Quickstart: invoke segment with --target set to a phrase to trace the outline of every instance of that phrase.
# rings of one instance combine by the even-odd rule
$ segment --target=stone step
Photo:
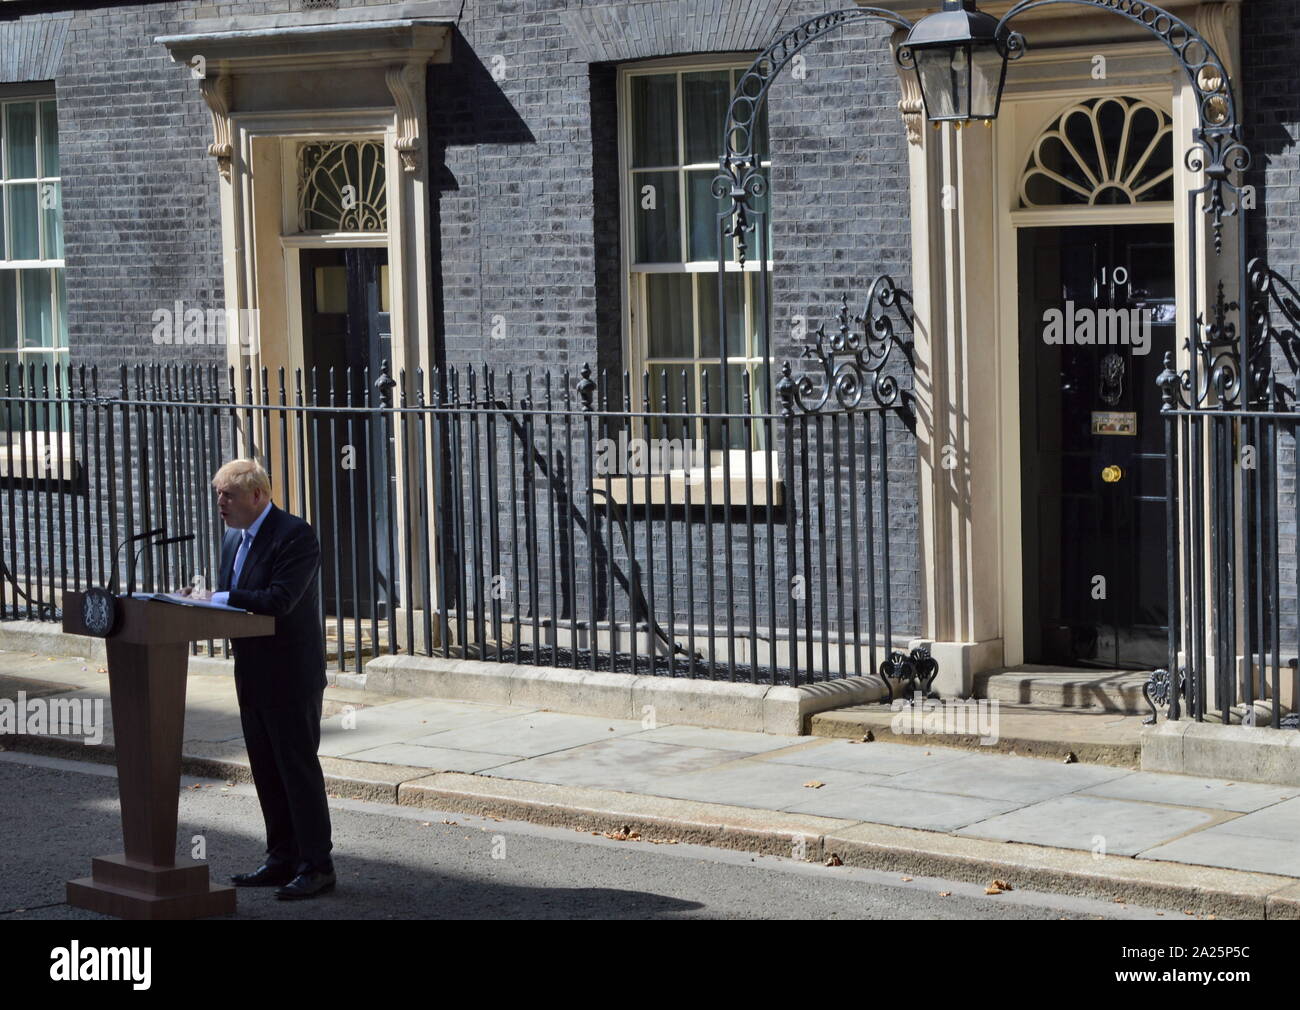
[[[998,703],[993,729],[996,740],[983,739],[977,732],[947,732],[947,727],[973,729],[969,720],[963,728],[953,720],[938,732],[926,732],[925,709],[915,720],[907,718],[908,713],[882,704],[859,705],[812,715],[810,732],[813,736],[862,739],[870,732],[872,740],[923,746],[954,747],[985,753],[996,753],[1133,768],[1140,764],[1142,716],[1104,711]],[[935,709],[932,716],[936,729],[941,710]],[[985,715],[994,715],[990,706]]]
[[[974,684],[974,695],[978,698],[995,699],[1004,704],[1044,706],[1055,709],[1096,710],[1129,714],[1150,713],[1141,690],[1149,677],[1149,672],[1125,670],[1064,669],[1059,667],[1023,665],[977,674]]]

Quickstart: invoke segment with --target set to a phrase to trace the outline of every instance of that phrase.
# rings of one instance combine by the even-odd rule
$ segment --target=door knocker
[[[1123,357],[1118,353],[1110,352],[1102,360],[1100,366],[1100,373],[1099,396],[1107,405],[1114,406],[1120,402],[1123,392],[1123,384],[1125,369],[1125,363]]]

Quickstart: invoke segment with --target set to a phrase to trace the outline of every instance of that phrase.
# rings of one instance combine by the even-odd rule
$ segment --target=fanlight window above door
[[[353,140],[304,143],[298,149],[299,229],[305,232],[383,232],[387,230],[387,200],[384,157],[382,143],[372,140]]]
[[[1173,200],[1174,172],[1171,116],[1156,106],[1136,98],[1117,96],[1089,100],[1069,107],[1036,142],[1020,182],[1021,208],[1078,205],[1122,205]]]

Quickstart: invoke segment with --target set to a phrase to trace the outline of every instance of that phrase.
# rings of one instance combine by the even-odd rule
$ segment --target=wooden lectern
[[[68,904],[127,919],[186,919],[233,913],[236,907],[235,888],[210,883],[207,863],[176,864],[176,837],[189,644],[193,641],[273,635],[275,620],[270,616],[120,597],[116,629],[106,638],[108,668],[125,852],[92,858],[92,876],[67,882]],[[63,631],[74,634],[90,635],[83,617],[83,592],[63,593]]]

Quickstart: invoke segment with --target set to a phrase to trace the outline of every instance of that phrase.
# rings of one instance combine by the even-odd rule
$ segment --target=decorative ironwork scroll
[[[849,309],[847,295],[842,296],[837,326],[829,335],[824,324],[814,333],[815,343],[804,348],[800,356],[817,359],[821,380],[818,385],[809,374],[794,378],[789,361],[784,363],[776,391],[786,417],[796,412],[811,413],[825,408],[833,399],[836,406],[847,409],[863,406],[892,407],[901,405],[902,391],[896,377],[883,371],[896,349],[910,360],[910,346],[898,337],[890,310],[894,308],[906,323],[899,302],[904,295],[889,276],[881,275],[872,283],[862,313],[854,315]]]
[[[878,673],[886,685],[887,696],[882,703],[891,703],[895,698],[890,680],[906,680],[909,688],[908,694],[912,696],[919,692],[925,699],[938,698],[937,693],[932,691],[932,685],[938,674],[938,663],[931,655],[929,646],[919,646],[911,651],[910,655],[899,651],[892,651],[888,660],[882,661]]]
[[[299,150],[298,176],[299,194],[299,226],[304,231],[382,232],[386,230],[388,205],[383,147],[379,142],[366,140],[302,144]]]

